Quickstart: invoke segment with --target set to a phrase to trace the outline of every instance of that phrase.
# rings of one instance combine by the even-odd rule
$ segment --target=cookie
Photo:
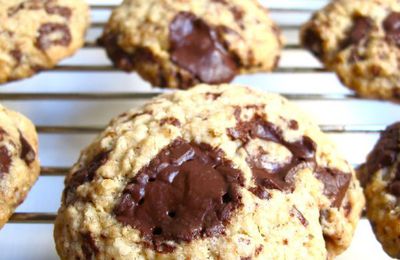
[[[31,76],[39,71],[52,68],[61,60],[75,53],[84,43],[84,34],[88,24],[88,7],[85,1],[79,0],[0,0],[0,83],[26,78]]]
[[[322,10],[314,14],[310,21],[303,26],[301,33],[302,44],[324,63],[327,68],[336,72],[343,84],[356,91],[357,94],[363,97],[396,100],[400,100],[400,77],[398,70],[400,63],[400,30],[398,26],[400,19],[400,2],[393,0],[355,0],[351,1],[343,0],[337,0],[332,2]]]
[[[6,223],[15,210],[18,205],[22,203],[38,177],[40,170],[38,156],[38,140],[35,128],[30,121],[19,113],[9,110],[0,105],[0,228]]]
[[[296,107],[278,95],[259,92],[238,85],[199,85],[187,91],[178,91],[157,97],[140,108],[131,110],[112,120],[109,126],[84,150],[66,178],[61,207],[55,223],[55,240],[60,259],[324,259],[337,255],[349,246],[364,203],[362,191],[351,167],[337,152],[329,138]]]
[[[359,173],[362,178],[365,185],[365,193],[367,204],[367,214],[377,238],[382,244],[385,251],[391,256],[396,258],[400,258],[400,158],[400,123],[396,123],[388,127],[381,135],[379,140],[369,155],[365,164],[360,169]]]
[[[185,89],[199,83],[215,84],[230,82],[236,74],[270,71],[276,67],[279,60],[282,44],[280,31],[270,18],[267,10],[259,4],[257,0],[192,0],[186,1],[164,0],[125,0],[119,7],[114,10],[99,43],[105,47],[108,55],[116,67],[129,72],[136,71],[154,86]]]

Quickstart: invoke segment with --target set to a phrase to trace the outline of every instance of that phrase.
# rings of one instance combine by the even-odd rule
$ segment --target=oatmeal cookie
[[[88,24],[88,7],[85,1],[81,0],[0,0],[0,83],[26,78],[31,76],[39,71],[52,68],[62,59],[71,55],[84,44],[84,34]]]
[[[165,0],[125,0],[122,5],[115,9],[99,42],[104,46],[110,58],[117,67],[127,71],[136,71],[154,86],[185,89],[199,83],[217,84],[231,81],[236,74],[269,71],[276,67],[279,60],[282,43],[280,31],[270,18],[266,9],[259,4],[257,0],[191,0],[187,1]]]
[[[362,178],[365,185],[365,193],[367,204],[367,214],[377,238],[382,244],[385,251],[391,256],[396,258],[400,258],[400,156],[400,123],[395,123],[387,128],[381,135],[379,140],[369,155],[365,164],[360,169],[359,173]]]
[[[29,120],[20,114],[7,109],[0,105],[0,228],[6,223],[15,210],[17,206],[23,202],[29,191],[37,179],[40,171],[38,156],[38,140],[35,128]]]
[[[344,0],[334,0],[322,10],[315,13],[311,20],[303,26],[301,34],[302,44],[324,63],[327,68],[336,72],[343,84],[354,90],[361,96],[369,98],[379,98],[400,101],[400,76],[398,72],[400,65],[400,2],[395,0],[354,0],[350,1]]]
[[[62,202],[55,225],[55,239],[58,252],[62,259],[301,259],[325,259],[339,254],[349,246],[364,203],[362,191],[351,167],[338,153],[329,138],[296,107],[278,95],[259,92],[238,85],[200,85],[188,91],[180,91],[159,96],[140,108],[131,110],[114,119],[102,134],[83,151],[80,158],[66,178]]]

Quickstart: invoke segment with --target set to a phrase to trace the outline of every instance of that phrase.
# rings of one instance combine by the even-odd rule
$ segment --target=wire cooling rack
[[[153,97],[168,90],[153,89],[135,74],[126,74],[113,68],[102,49],[95,44],[111,11],[120,1],[91,0],[92,20],[84,48],[73,57],[63,62],[52,71],[44,72],[30,79],[9,84],[0,89],[0,102],[13,109],[20,111],[32,119],[37,126],[40,138],[41,176],[26,200],[20,207],[0,233],[0,259],[57,259],[52,238],[52,226],[60,201],[64,176],[77,158],[81,149],[87,145],[112,117]],[[300,47],[298,41],[299,26],[308,19],[311,13],[324,5],[327,1],[309,0],[269,0],[261,2],[269,8],[273,18],[281,28],[286,39],[286,43],[278,69],[272,73],[240,76],[234,81],[260,89],[279,93],[298,104],[304,110],[313,116],[320,125],[321,129],[332,137],[342,152],[355,167],[361,163],[374,144],[379,134],[387,125],[399,119],[400,106],[386,102],[362,100],[341,85],[334,74],[328,72],[307,52]],[[352,247],[339,259],[388,259],[382,251],[372,234],[368,222],[363,218],[357,231]]]

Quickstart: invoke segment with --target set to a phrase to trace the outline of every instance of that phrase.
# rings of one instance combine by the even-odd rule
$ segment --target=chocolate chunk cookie
[[[38,158],[38,142],[35,128],[29,120],[20,114],[7,109],[0,105],[0,228],[6,223],[15,210],[17,206],[23,202],[32,186],[38,177],[40,170]]]
[[[229,82],[238,74],[265,71],[270,71],[275,68],[279,60],[282,43],[280,31],[269,17],[268,11],[259,4],[257,0],[233,0],[229,1],[221,0],[191,0],[187,1],[165,0],[160,1],[148,0],[125,0],[113,13],[99,42],[105,47],[109,57],[118,68],[127,71],[136,71],[154,86],[185,89],[201,82],[211,84]]]
[[[55,240],[61,259],[326,259],[339,254],[349,246],[364,203],[362,191],[351,167],[337,152],[331,141],[296,107],[280,96],[258,92],[242,86],[220,85],[200,85],[189,90],[166,94],[154,99],[140,108],[131,110],[114,119],[103,133],[83,151],[80,158],[66,178],[62,202],[55,225]]]
[[[361,96],[369,98],[379,98],[400,101],[400,74],[398,73],[400,65],[400,2],[393,0],[355,0],[351,1],[343,0],[337,0],[332,2],[322,10],[314,14],[311,20],[303,26],[301,34],[302,44],[324,63],[327,68],[336,72],[343,84],[354,90]]]
[[[400,123],[396,123],[388,127],[381,135],[379,140],[369,155],[365,164],[360,169],[360,175],[365,185],[365,194],[367,201],[367,214],[377,238],[382,244],[386,252],[391,256],[396,258],[400,258],[400,162],[399,158],[400,152]]]
[[[83,45],[85,31],[88,24],[88,7],[85,1],[81,0],[0,0],[0,83],[27,78],[39,71],[52,68],[62,59],[71,55]]]

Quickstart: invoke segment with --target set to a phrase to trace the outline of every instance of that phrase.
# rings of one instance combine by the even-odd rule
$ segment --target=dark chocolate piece
[[[290,216],[292,217],[296,217],[304,227],[307,227],[309,223],[308,221],[300,211],[294,206],[293,207],[290,212]]]
[[[323,57],[323,41],[320,35],[316,32],[314,28],[308,28],[305,32],[303,38],[303,43],[306,48],[314,54],[317,58],[322,59]]]
[[[342,202],[351,181],[351,174],[346,174],[336,169],[318,167],[315,173],[315,175],[320,181],[324,183],[324,194],[328,197],[333,199],[332,206],[339,208]]]
[[[191,73],[202,82],[214,84],[229,82],[233,79],[236,74],[238,69],[234,59],[224,47],[222,42],[218,38],[218,33],[203,20],[188,12],[179,12],[172,21],[169,27],[170,32],[169,35],[171,60],[178,65]]]
[[[73,193],[77,187],[85,183],[93,180],[96,172],[99,168],[107,162],[109,153],[108,151],[103,151],[98,154],[87,163],[85,167],[80,168],[79,170],[72,174],[71,178],[66,185],[66,188],[64,192],[65,196],[66,203],[69,204],[73,201],[74,197]]]
[[[392,42],[398,46],[400,46],[400,12],[391,12],[386,18],[383,22],[383,27],[386,33],[386,39],[390,42]]]
[[[244,181],[241,172],[233,167],[232,162],[224,158],[224,153],[205,144],[190,143],[178,138],[165,148],[146,166],[142,168],[126,187],[114,211],[117,220],[125,225],[129,225],[139,230],[147,246],[159,252],[171,252],[175,248],[165,243],[166,241],[187,242],[200,238],[216,236],[222,234],[231,217],[234,210],[241,206],[241,196],[239,190]]]
[[[385,131],[382,132],[378,141],[369,155],[368,155],[366,163],[363,166],[363,172],[361,176],[360,175],[361,182],[364,186],[368,182],[371,176],[380,169],[388,167],[394,164],[398,155],[400,151],[400,122],[387,127]]]
[[[64,24],[58,23],[46,23],[42,24],[38,30],[38,35],[36,45],[40,50],[44,51],[51,47],[55,45],[63,46],[67,46],[71,43],[72,39],[72,35],[71,34],[68,26]]]
[[[0,146],[0,177],[4,176],[5,174],[9,173],[11,162],[12,161],[11,156],[6,146]]]
[[[21,148],[20,154],[20,158],[25,161],[26,164],[29,165],[35,160],[36,154],[32,147],[22,134],[23,133],[19,132]]]
[[[362,40],[367,37],[370,32],[373,28],[373,22],[370,18],[361,16],[357,16],[353,17],[353,25],[351,29],[350,29],[348,33],[348,37],[342,42],[341,47],[343,50],[351,45],[357,44]]]
[[[346,174],[334,169],[329,169],[317,170],[316,153],[316,143],[310,138],[304,135],[299,141],[293,142],[288,142],[285,140],[281,129],[263,119],[263,117],[256,114],[250,121],[244,121],[240,120],[240,115],[241,111],[238,107],[235,111],[235,116],[238,121],[236,127],[228,129],[228,134],[232,140],[241,140],[245,146],[251,139],[257,138],[277,143],[283,145],[292,153],[292,157],[291,161],[285,164],[269,164],[267,169],[262,160],[263,151],[255,155],[251,155],[248,159],[249,166],[251,167],[256,186],[250,190],[262,199],[269,199],[268,189],[275,189],[292,192],[294,187],[294,174],[302,167],[313,167],[316,177],[324,183],[324,194],[330,198],[334,207],[339,207],[346,192],[351,179],[351,174]]]

